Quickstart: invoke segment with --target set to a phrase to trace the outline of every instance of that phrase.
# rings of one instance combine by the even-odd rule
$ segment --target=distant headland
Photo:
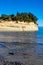
[[[18,13],[18,11],[16,15],[12,14],[10,15],[2,14],[0,17],[0,31],[37,31],[38,29],[37,21],[38,19],[34,14],[30,13]]]

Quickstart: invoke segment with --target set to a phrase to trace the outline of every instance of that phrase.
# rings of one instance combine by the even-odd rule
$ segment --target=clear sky
[[[12,13],[16,14],[18,10],[18,12],[30,12],[37,16],[39,18],[38,22],[39,26],[43,26],[43,0],[0,0],[0,15],[3,14],[14,14]]]

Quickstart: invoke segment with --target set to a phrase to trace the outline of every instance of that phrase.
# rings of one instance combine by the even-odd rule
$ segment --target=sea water
[[[8,61],[13,61],[14,62],[15,61],[23,63],[26,65],[31,65],[29,64],[34,65],[32,64],[37,65],[43,65],[43,27],[39,27],[39,30],[35,32],[0,32],[0,56],[1,56],[7,60]],[[15,54],[12,55],[8,54],[11,52]]]

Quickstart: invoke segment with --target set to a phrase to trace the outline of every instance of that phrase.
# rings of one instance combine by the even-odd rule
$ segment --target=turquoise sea
[[[36,32],[0,32],[0,60],[3,59],[7,61],[15,62],[16,61],[24,64],[25,65],[43,65],[43,27],[39,27],[39,30]],[[14,53],[12,55],[8,53]]]

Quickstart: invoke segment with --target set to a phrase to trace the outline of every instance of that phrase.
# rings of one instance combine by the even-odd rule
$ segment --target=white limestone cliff
[[[7,22],[1,22],[0,25],[0,31],[38,31],[38,25],[33,22],[28,23],[24,22],[26,23],[22,22],[18,22],[18,23],[10,21],[11,22],[5,21]]]

